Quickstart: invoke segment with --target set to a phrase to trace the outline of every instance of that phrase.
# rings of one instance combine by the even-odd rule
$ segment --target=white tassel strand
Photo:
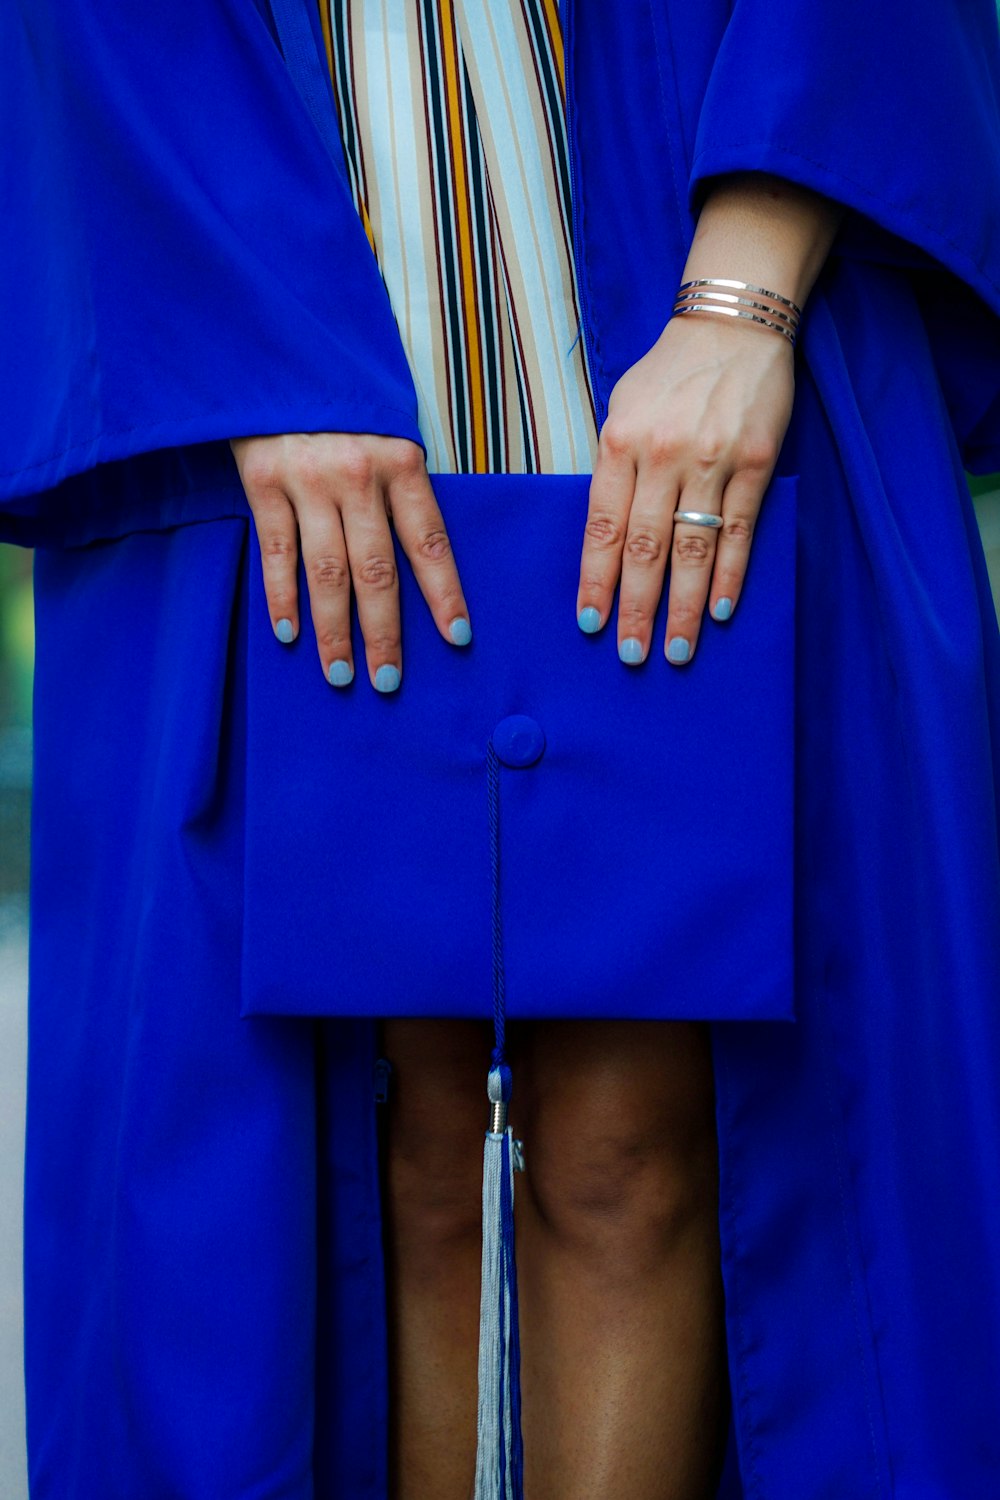
[[[520,1360],[513,1213],[514,1170],[523,1170],[522,1142],[514,1140],[512,1128],[506,1124],[511,1072],[503,1063],[490,1069],[487,1092],[491,1103],[490,1129],[485,1134],[483,1188],[483,1230],[479,1357],[479,1390],[477,1432],[477,1458],[474,1500],[523,1500],[523,1459],[520,1425]]]

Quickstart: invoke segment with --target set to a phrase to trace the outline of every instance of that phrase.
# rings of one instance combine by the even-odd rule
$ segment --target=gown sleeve
[[[846,211],[830,255],[907,267],[917,290],[967,468],[982,473],[1000,468],[1000,31],[995,0],[840,0],[821,4],[800,0],[776,9],[767,0],[734,0],[709,78],[697,124],[688,189],[690,211],[696,216],[711,176],[753,169],[784,177],[840,202]]]
[[[124,0],[14,0],[0,9],[0,136],[3,140],[0,309],[5,349],[0,375],[0,539],[42,541],[70,522],[68,511],[95,499],[80,475],[117,482],[106,467],[181,445],[212,445],[211,481],[236,475],[229,437],[290,430],[372,431],[419,441],[414,387],[388,299],[343,176],[336,169],[284,62],[265,0],[211,0],[186,8]],[[200,483],[190,465],[171,482]],[[30,539],[16,522],[34,516]]]

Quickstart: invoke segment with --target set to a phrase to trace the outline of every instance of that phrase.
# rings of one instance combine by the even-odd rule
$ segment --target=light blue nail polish
[[[587,633],[594,633],[600,628],[600,614],[597,608],[593,606],[585,606],[578,615],[578,624],[581,630]]]
[[[452,641],[458,645],[467,645],[471,640],[471,627],[467,618],[459,616],[450,622],[449,631]]]
[[[641,663],[643,657],[643,650],[642,645],[638,638],[628,637],[621,641],[619,648],[619,656],[622,661],[631,664]]]
[[[392,664],[384,664],[377,669],[373,683],[378,691],[388,693],[396,690],[400,684],[401,676],[399,669]]]
[[[286,618],[282,618],[275,624],[275,633],[278,639],[283,643],[290,643],[294,637],[294,628],[291,621]]]
[[[718,620],[725,620],[729,618],[732,612],[732,599],[728,597],[722,597],[717,602],[714,611],[714,617]]]
[[[354,674],[349,662],[344,659],[337,659],[330,664],[328,676],[331,683],[336,686],[344,686],[351,682]]]
[[[680,663],[688,661],[690,654],[690,644],[686,638],[677,636],[672,639],[667,650],[667,657],[671,662]]]

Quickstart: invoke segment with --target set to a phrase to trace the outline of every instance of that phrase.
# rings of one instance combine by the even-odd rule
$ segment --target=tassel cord
[[[492,1060],[494,1067],[505,1067],[505,1000],[500,873],[500,762],[491,741],[487,748],[487,770],[491,876],[492,991],[495,1041]],[[510,1081],[508,1076],[507,1095],[509,1099]]]
[[[477,1454],[474,1500],[523,1500],[523,1449],[521,1433],[520,1352],[513,1210],[515,1169],[524,1169],[521,1148],[506,1120],[513,1082],[505,1054],[505,1003],[500,888],[499,761],[491,741],[487,750],[492,896],[492,953],[494,1044],[486,1088],[490,1104],[489,1128],[485,1133],[483,1187],[483,1240],[478,1371]]]

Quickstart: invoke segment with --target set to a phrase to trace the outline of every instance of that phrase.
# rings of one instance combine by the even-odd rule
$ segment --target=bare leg
[[[533,1022],[515,1077],[515,1089],[526,1101],[510,1118],[525,1141],[527,1171],[517,1179],[517,1248],[521,1317],[525,1500],[714,1500],[729,1414],[718,1232],[718,1188],[713,1079],[707,1028],[686,1022]]]
[[[527,1172],[516,1181],[526,1500],[713,1500],[727,1413],[721,1279],[718,1262],[717,1169],[711,1063],[707,1028],[684,1022],[510,1022],[507,1039],[516,1081],[510,1119],[526,1144]],[[391,1461],[394,1500],[469,1500],[474,1470],[483,1131],[486,1123],[485,1079],[492,1039],[489,1024],[460,1021],[390,1021],[383,1024],[383,1048],[396,1069],[390,1113],[386,1208],[391,1346]]]
[[[389,1108],[385,1208],[390,1349],[390,1493],[394,1500],[469,1500],[475,1468],[479,1305],[480,1294],[483,1138],[487,1123],[486,1077],[493,1037],[490,1023],[402,1019],[382,1022],[382,1049],[394,1068]]]

